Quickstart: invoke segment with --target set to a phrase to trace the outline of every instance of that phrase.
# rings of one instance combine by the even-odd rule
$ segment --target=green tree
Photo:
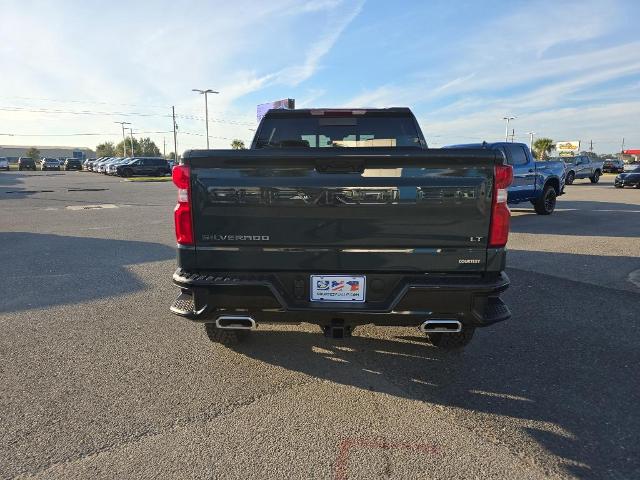
[[[168,159],[171,160],[175,160],[176,154],[175,156],[175,152],[170,152],[168,155]]]
[[[239,139],[234,139],[231,143],[231,148],[235,150],[239,150],[246,149],[245,145],[243,141]]]
[[[536,158],[539,160],[547,160],[550,153],[554,147],[554,143],[552,139],[542,137],[535,140],[533,144],[533,149],[536,154]]]
[[[160,156],[160,151],[156,144],[148,137],[139,139],[133,138],[133,156]],[[116,156],[131,156],[131,137],[126,137],[124,141],[119,143],[115,148]],[[125,148],[123,150],[123,144]]]
[[[139,139],[139,145],[142,156],[149,156],[156,157],[160,156],[160,151],[156,144],[148,137]]]
[[[126,137],[124,141],[119,142],[115,147],[115,156],[124,157],[132,156],[131,143],[131,137]],[[137,139],[133,138],[133,156],[141,156],[139,143]]]
[[[105,142],[96,146],[96,157],[112,157],[116,155],[115,151],[115,147],[113,142]]]
[[[29,157],[36,161],[40,159],[40,150],[35,147],[31,147],[26,151],[25,156]]]

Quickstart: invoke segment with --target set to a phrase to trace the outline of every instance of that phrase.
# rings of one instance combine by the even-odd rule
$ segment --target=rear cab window
[[[518,166],[525,165],[529,162],[527,156],[522,146],[518,145],[509,145],[508,148],[509,152],[508,159],[508,163],[514,166]]]
[[[416,123],[411,116],[389,114],[384,116],[336,115],[329,112],[325,115],[295,116],[278,115],[264,119],[255,142],[255,148],[278,148],[291,147],[314,148],[348,148],[405,147],[424,148]]]

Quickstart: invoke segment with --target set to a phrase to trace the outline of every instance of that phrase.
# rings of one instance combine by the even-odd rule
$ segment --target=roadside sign
[[[555,147],[557,152],[560,157],[567,156],[573,156],[579,153],[580,149],[580,141],[561,141],[556,143]]]

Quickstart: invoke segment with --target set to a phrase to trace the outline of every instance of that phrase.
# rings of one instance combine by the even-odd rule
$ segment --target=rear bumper
[[[363,304],[329,303],[313,303],[309,301],[309,275],[300,272],[248,273],[216,272],[191,272],[179,269],[173,274],[173,281],[182,291],[170,309],[175,314],[195,321],[212,322],[221,315],[250,315],[257,323],[313,323],[321,326],[330,325],[334,319],[339,319],[350,325],[370,324],[392,326],[417,326],[429,319],[450,319],[460,321],[463,325],[481,327],[509,319],[512,315],[498,295],[509,287],[509,280],[505,272],[490,275],[451,275],[377,274],[367,275],[368,287],[367,302]]]

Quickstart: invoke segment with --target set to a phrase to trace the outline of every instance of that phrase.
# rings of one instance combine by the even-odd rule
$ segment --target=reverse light
[[[176,165],[172,171],[172,180],[174,184],[178,189],[178,202],[174,210],[175,231],[177,243],[183,245],[193,245],[194,241],[190,197],[190,170],[188,166],[184,165]]]
[[[507,204],[508,197],[508,193],[507,189],[511,184],[513,180],[513,168],[509,165],[496,165],[494,173],[494,185],[489,240],[489,247],[496,248],[504,247],[508,240],[510,220],[510,211]]]

